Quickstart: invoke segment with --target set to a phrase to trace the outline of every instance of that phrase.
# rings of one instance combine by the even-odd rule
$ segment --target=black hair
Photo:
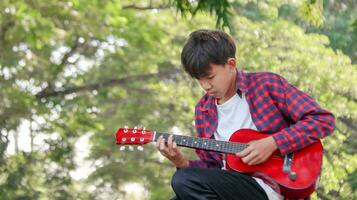
[[[235,58],[236,48],[235,44],[231,36],[224,32],[219,30],[210,30],[203,29],[192,32],[186,42],[181,53],[181,62],[186,72],[192,77],[198,79],[207,76],[211,68],[210,64],[225,64],[228,58]]]

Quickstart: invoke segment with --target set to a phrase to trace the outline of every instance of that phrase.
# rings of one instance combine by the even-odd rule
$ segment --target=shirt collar
[[[237,92],[238,94],[244,92],[242,93],[247,93],[247,84],[248,86],[247,79],[248,81],[247,77],[247,73],[243,71],[239,71],[237,70],[236,82],[236,86]]]

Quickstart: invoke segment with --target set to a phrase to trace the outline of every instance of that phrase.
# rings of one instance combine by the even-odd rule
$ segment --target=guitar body
[[[315,190],[320,173],[322,164],[323,150],[321,142],[318,141],[292,154],[291,171],[296,173],[296,178],[293,180],[283,169],[284,161],[284,157],[280,155],[278,151],[274,152],[272,156],[265,162],[261,164],[251,166],[244,164],[240,158],[234,154],[226,154],[227,170],[233,170],[255,176],[257,173],[259,178],[264,177],[263,179],[273,181],[279,185],[280,193],[286,197],[301,198],[307,197]],[[261,139],[272,135],[262,134],[256,131],[247,129],[242,129],[233,133],[229,141],[231,142],[248,143],[251,141]]]

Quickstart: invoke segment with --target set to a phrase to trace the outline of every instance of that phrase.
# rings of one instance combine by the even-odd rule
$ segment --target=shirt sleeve
[[[285,116],[289,117],[293,123],[289,127],[284,129],[273,135],[273,137],[282,155],[304,148],[306,146],[315,142],[319,139],[331,135],[335,128],[335,119],[332,113],[321,108],[310,96],[291,85],[284,79],[277,75],[276,82],[270,85],[270,90],[280,93],[280,95],[271,95],[275,97],[279,108]]]

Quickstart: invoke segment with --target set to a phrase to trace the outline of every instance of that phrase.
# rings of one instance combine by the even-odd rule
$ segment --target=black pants
[[[240,200],[238,199],[247,200],[268,200],[266,193],[256,181],[251,177],[237,172],[218,169],[194,168],[184,168],[176,171],[172,178],[171,184],[176,196],[171,200],[219,200]]]

